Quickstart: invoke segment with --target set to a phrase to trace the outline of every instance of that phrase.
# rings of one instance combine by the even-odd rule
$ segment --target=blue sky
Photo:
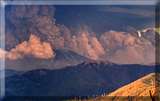
[[[139,6],[137,5],[131,6],[123,5],[119,6],[99,5],[58,5],[53,7],[55,7],[55,13],[54,18],[56,19],[56,23],[59,24],[63,24],[67,26],[68,27],[72,27],[77,28],[84,25],[88,26],[91,29],[98,33],[99,33],[110,30],[125,31],[127,31],[131,29],[139,29],[144,28],[150,26],[154,26],[155,20],[155,10],[154,6],[148,5],[143,5]],[[6,12],[10,11],[11,6],[6,6]]]
[[[62,24],[72,27],[74,26],[78,27],[82,25],[86,25],[93,29],[97,32],[103,32],[107,30],[111,30],[126,31],[128,30],[128,27],[132,27],[136,29],[144,28],[146,26],[154,26],[155,18],[154,19],[155,10],[154,6],[124,6],[100,6],[79,6],[71,6],[64,5],[60,6],[55,6],[56,9],[55,14],[56,22]]]

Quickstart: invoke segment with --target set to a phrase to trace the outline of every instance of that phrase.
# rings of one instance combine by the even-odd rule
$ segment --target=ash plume
[[[146,65],[150,64],[155,63],[155,46],[149,40],[145,39],[141,39],[134,36],[129,33],[119,32],[113,31],[109,31],[111,32],[106,32],[100,36],[100,41],[103,47],[105,47],[105,51],[109,54],[107,54],[108,61],[109,60],[115,63],[122,64],[146,64]]]
[[[89,27],[81,28],[78,30],[75,28],[70,28],[64,25],[57,24],[55,17],[54,19],[55,13],[55,7],[51,6],[44,6],[34,5],[30,6],[24,5],[26,6],[13,6],[9,7],[6,13],[6,22],[8,23],[6,26],[6,37],[5,41],[6,47],[6,51],[9,51],[9,57],[16,58],[22,58],[26,55],[32,55],[39,58],[46,58],[43,55],[47,58],[54,57],[55,52],[50,50],[59,49],[66,49],[93,60],[103,60],[104,58],[111,61],[115,63],[124,64],[149,64],[155,62],[155,46],[148,40],[153,40],[154,36],[147,38],[139,38],[135,36],[132,32],[126,32],[108,31],[97,35],[97,33],[92,32],[91,33]],[[48,55],[43,51],[41,49],[45,47],[46,45],[50,51],[50,54]],[[30,36],[36,36],[38,41],[32,42]],[[34,45],[35,43],[36,48],[39,48],[40,50],[36,49],[31,50],[32,44],[31,46],[30,42]],[[28,34],[30,33],[34,33],[34,35]],[[23,50],[26,48],[28,50]],[[144,36],[148,36],[146,35],[144,34]]]
[[[8,49],[8,50],[12,48],[17,44],[26,40],[29,39],[30,34],[27,33],[33,33],[39,37],[43,40],[46,40],[52,44],[55,42],[55,38],[56,40],[59,36],[59,29],[55,23],[54,15],[55,9],[53,6],[40,6],[34,5],[30,6],[22,6],[18,5],[20,6],[11,6],[7,12],[6,13],[6,22],[9,23],[6,27],[7,27],[6,31],[6,35],[9,35],[10,37],[6,37],[6,43],[8,43],[8,39],[9,41],[12,36],[12,41],[17,43],[14,43],[6,44],[6,49]],[[58,46],[60,45],[55,45],[55,47]]]
[[[25,41],[21,43],[14,48],[9,51],[6,55],[6,58],[13,60],[24,58],[26,56],[32,56],[39,59],[47,59],[54,58],[55,54],[54,51],[53,51],[51,46],[50,43],[45,42],[41,42],[40,38],[39,38],[36,36],[32,34],[31,35],[29,41]]]

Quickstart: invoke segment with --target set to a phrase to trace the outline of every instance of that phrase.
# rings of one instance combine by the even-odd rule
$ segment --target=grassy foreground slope
[[[155,79],[155,73],[152,73],[148,75],[133,82],[127,85],[120,88],[113,92],[108,95],[109,96],[150,96],[150,94],[155,95],[156,93],[156,88],[157,90]]]
[[[160,93],[160,89],[159,89],[158,85],[160,85],[160,74],[151,73],[135,81],[120,88],[114,91],[107,95],[98,96],[98,97],[91,99],[93,98],[86,100],[83,101],[159,101],[160,99],[159,99],[154,96],[160,96],[159,93]]]

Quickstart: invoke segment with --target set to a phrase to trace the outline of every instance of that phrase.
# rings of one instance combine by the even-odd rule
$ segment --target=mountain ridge
[[[101,63],[97,64],[98,63],[86,63],[88,64],[81,63],[81,64],[73,66],[69,66],[69,67],[57,70],[48,70],[46,69],[34,70],[23,73],[20,75],[14,75],[6,78],[6,95],[13,95],[30,96],[82,96],[87,96],[100,95],[104,93],[108,93],[117,89],[118,88],[123,86],[149,73],[154,72],[154,67],[152,66],[132,65],[119,65],[111,64],[109,65]],[[122,76],[116,76],[118,75],[116,74],[120,75]]]

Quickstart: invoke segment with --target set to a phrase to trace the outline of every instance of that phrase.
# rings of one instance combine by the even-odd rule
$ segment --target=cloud
[[[128,47],[124,49],[117,50],[113,56],[112,56],[111,60],[115,62],[115,63],[122,64],[144,64],[146,65],[155,63],[155,55],[154,51],[155,51],[154,47],[150,47],[153,49],[149,49],[148,47],[138,46],[136,47]],[[149,51],[147,50],[148,48],[149,50]]]
[[[65,29],[63,36],[65,33],[64,42],[64,47],[81,55],[94,60],[101,60],[106,59],[111,61],[115,63],[124,64],[151,64],[155,62],[155,48],[153,44],[151,44],[150,40],[146,39],[145,38],[141,39],[133,35],[136,35],[132,33],[123,32],[111,31],[103,33],[99,38],[90,34],[87,29],[83,30],[83,29],[75,33],[79,33],[77,34],[70,34],[72,33],[69,29]],[[66,34],[65,32],[66,30]]]
[[[10,10],[8,10],[6,14],[7,18],[6,17],[7,21],[12,24],[11,29],[10,26],[7,26],[6,35],[8,35],[6,38],[6,47],[8,50],[11,49],[13,54],[14,52],[15,56],[16,59],[18,55],[18,58],[24,57],[18,52],[17,54],[17,50],[20,51],[19,48],[21,49],[25,48],[26,44],[28,45],[28,43],[23,41],[28,40],[30,34],[27,33],[33,33],[37,36],[41,38],[40,39],[50,43],[52,47],[53,48],[57,49],[61,49],[66,48],[71,50],[86,57],[93,59],[97,59],[102,55],[104,54],[103,49],[103,48],[95,37],[93,38],[89,36],[87,31],[80,31],[76,33],[71,32],[67,27],[60,25],[56,25],[54,17],[55,9],[53,6],[36,6],[32,5],[34,6],[11,6]],[[19,49],[12,49],[12,48],[16,46],[17,45]],[[20,45],[17,44],[21,43]]]
[[[125,38],[125,34],[123,32],[109,31],[111,32],[106,32],[101,35],[100,37],[100,41],[102,45],[105,49],[105,51],[108,51],[106,52],[111,51],[112,52],[114,50],[118,47],[122,47],[123,46],[123,42]]]
[[[113,56],[112,56],[111,60],[117,63],[122,64],[140,64],[144,62],[144,57],[142,57],[143,51],[144,50],[139,50],[139,51],[134,47],[128,47],[124,49],[121,49],[117,50]]]
[[[103,33],[98,37],[94,34],[86,27],[80,30],[76,30],[76,28],[70,29],[63,25],[56,25],[56,19],[54,19],[55,8],[52,6],[11,6],[10,10],[6,11],[6,20],[13,26],[8,26],[6,23],[6,46],[7,50],[11,50],[7,55],[8,58],[13,59],[17,59],[22,58],[26,56],[32,56],[36,58],[46,59],[55,57],[55,52],[51,49],[65,49],[73,51],[85,57],[95,60],[100,60],[105,57],[107,59],[120,64],[126,63],[130,63],[132,64],[136,63],[141,64],[147,64],[155,61],[154,58],[154,52],[155,48],[148,40],[144,39],[140,39],[134,36],[130,33],[112,31]],[[134,8],[129,9],[120,7],[108,7],[101,9],[101,11],[110,12],[123,13],[149,17],[149,16],[153,16],[153,12],[144,9]],[[34,35],[28,34],[29,33],[34,33]],[[28,40],[30,41],[25,41]]]
[[[4,43],[6,47],[5,46],[6,50],[9,50],[18,44],[18,41],[12,33],[12,32],[8,30],[8,31],[5,32],[5,41],[4,39],[5,43]]]
[[[107,32],[101,35],[100,40],[101,43],[107,53],[107,59],[115,63],[122,64],[150,64],[155,63],[155,48],[153,44],[148,40],[143,38],[144,39],[139,39],[138,37],[134,36],[129,33],[119,32],[113,31],[109,31],[111,32]]]
[[[138,7],[140,6],[135,7],[137,6],[130,8],[128,8],[120,7],[111,6],[109,7],[100,8],[99,11],[107,12],[120,13],[126,14],[130,14],[138,16],[147,17],[154,17],[155,16],[155,12],[154,7],[145,8],[147,7],[143,6],[145,7]]]
[[[53,6],[37,5],[20,5],[16,6],[12,5],[13,6],[6,6],[7,11],[6,14],[6,31],[9,36],[13,36],[13,38],[12,39],[17,41],[16,45],[17,44],[26,40],[29,38],[30,34],[27,33],[33,33],[39,37],[43,40],[47,41],[51,43],[51,45],[55,45],[53,46],[58,48],[59,44],[56,39],[60,37],[59,34],[59,28],[55,23],[54,15],[55,11],[55,9]],[[11,43],[7,42],[9,39],[10,41],[10,37],[6,37],[6,44],[6,48],[10,49],[14,47],[15,45],[15,43]]]
[[[105,53],[104,49],[99,41],[96,37],[91,37],[91,45],[93,49],[98,56],[103,56]]]
[[[97,38],[98,37],[92,36],[91,36],[89,32],[86,30],[81,30],[81,31],[77,33],[79,34],[73,35],[68,35],[70,34],[66,35],[69,36],[63,39],[67,41],[65,41],[65,46],[66,48],[75,52],[81,55],[94,60],[98,60],[99,58],[105,54],[104,50],[99,41]]]
[[[89,39],[86,32],[82,32],[82,33],[78,38],[77,36],[78,47],[78,51],[85,56],[92,59],[97,60],[98,58],[99,53],[95,51],[95,49],[91,46],[93,45],[89,43],[90,40]]]
[[[25,41],[18,45],[14,48],[9,51],[6,56],[9,59],[14,60],[24,58],[26,56],[32,56],[39,59],[45,59],[54,58],[55,54],[54,51],[53,51],[51,46],[50,43],[45,42],[41,42],[40,40],[41,39],[36,36],[32,34],[31,34],[30,38],[28,42],[26,41]]]

